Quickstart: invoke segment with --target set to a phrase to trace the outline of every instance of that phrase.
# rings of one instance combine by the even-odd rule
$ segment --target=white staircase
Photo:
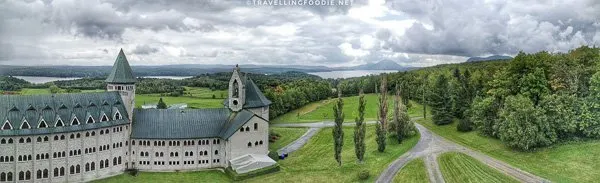
[[[236,173],[240,174],[249,172],[267,167],[268,167],[273,165],[277,163],[266,155],[252,154],[247,154],[235,158],[230,160],[230,162],[232,169],[237,172]]]

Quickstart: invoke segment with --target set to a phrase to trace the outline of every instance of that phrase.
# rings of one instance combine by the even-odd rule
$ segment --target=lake
[[[369,75],[371,74],[376,75],[384,73],[392,73],[399,72],[396,70],[348,70],[346,71],[339,71],[319,72],[311,72],[307,74],[310,74],[319,76],[322,78],[327,79],[331,78],[333,79],[340,78],[344,78],[359,77]]]
[[[47,77],[27,76],[14,76],[14,77],[22,79],[34,84],[41,84],[49,82],[66,80],[70,80],[81,79],[81,77]],[[143,78],[150,78],[169,79],[180,80],[193,77],[194,76],[146,76]]]

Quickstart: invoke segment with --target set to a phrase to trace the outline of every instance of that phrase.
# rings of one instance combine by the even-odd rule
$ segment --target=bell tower
[[[124,53],[122,49],[121,49],[112,68],[112,70],[110,74],[105,81],[107,84],[107,91],[117,91],[119,92],[130,119],[132,119],[133,108],[135,107],[135,84],[137,81],[133,74],[132,70]]]
[[[237,64],[235,68],[234,68],[232,76],[230,80],[229,85],[228,105],[231,110],[236,112],[241,110],[245,102],[245,85],[244,80],[241,75],[240,69],[238,65]]]

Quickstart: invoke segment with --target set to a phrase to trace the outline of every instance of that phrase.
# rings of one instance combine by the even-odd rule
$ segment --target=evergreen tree
[[[430,100],[430,104],[432,108],[433,122],[438,125],[442,125],[451,123],[453,119],[452,104],[451,97],[449,93],[449,89],[448,80],[446,76],[440,73],[437,78],[434,86],[431,93]]]
[[[157,109],[166,109],[167,107],[166,103],[164,103],[163,98],[162,100],[162,96],[159,100],[158,104],[157,105]]]
[[[378,151],[380,152],[384,152],[386,144],[386,138],[387,120],[388,106],[387,99],[386,94],[387,96],[387,85],[386,74],[382,75],[382,80],[380,86],[379,104],[378,123],[376,123],[376,135],[377,135],[376,139],[378,146]]]
[[[341,153],[343,145],[343,131],[342,127],[344,118],[343,109],[343,101],[341,97],[342,96],[341,91],[342,90],[338,90],[338,98],[335,105],[334,105],[333,109],[335,121],[335,125],[333,128],[334,148],[334,152],[335,150],[334,156],[340,167],[342,163],[341,158]]]
[[[359,93],[358,113],[358,117],[356,119],[356,124],[354,130],[354,134],[355,154],[360,164],[364,161],[364,157],[366,146],[364,141],[365,137],[366,129],[364,122],[364,115],[366,100],[365,102],[364,95],[362,89],[361,89]]]

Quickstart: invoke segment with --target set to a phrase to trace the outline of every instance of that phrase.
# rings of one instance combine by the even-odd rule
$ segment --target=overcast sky
[[[444,63],[461,62],[472,56],[513,55],[519,51],[532,52],[543,50],[554,52],[563,52],[581,45],[600,45],[600,0],[438,0],[354,1],[349,5],[341,5],[335,0],[333,5],[315,5],[275,6],[263,5],[267,0],[237,0],[233,1],[211,0],[87,0],[83,1],[65,0],[0,0],[0,64],[23,65],[111,65],[122,47],[132,65],[191,64],[234,64],[321,65],[332,66],[355,65],[389,59],[406,66],[427,66]],[[280,3],[294,0],[276,0]]]

